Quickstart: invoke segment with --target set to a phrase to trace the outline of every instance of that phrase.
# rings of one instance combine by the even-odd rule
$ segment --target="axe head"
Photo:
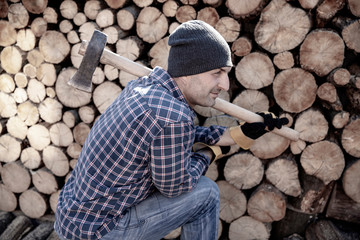
[[[106,44],[107,39],[107,35],[97,30],[95,30],[88,45],[81,63],[77,71],[73,77],[68,81],[68,84],[80,90],[88,92],[92,92],[92,77],[95,70],[99,63],[102,54]]]

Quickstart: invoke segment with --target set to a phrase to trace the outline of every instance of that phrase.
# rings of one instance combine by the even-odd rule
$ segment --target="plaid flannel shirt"
[[[154,191],[160,191],[164,196],[173,197],[189,191],[196,186],[198,180],[206,171],[210,162],[204,155],[192,152],[193,141],[215,144],[226,129],[220,126],[204,127],[194,126],[195,113],[187,103],[177,85],[167,72],[157,66],[150,75],[130,82],[127,86],[96,122],[92,128],[83,147],[76,166],[61,192],[58,200],[55,227],[58,234],[68,239],[98,239],[113,229],[126,210],[145,199]]]

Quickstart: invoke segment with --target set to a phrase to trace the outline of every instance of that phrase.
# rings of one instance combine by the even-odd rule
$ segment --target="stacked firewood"
[[[42,0],[0,0],[0,211],[20,211],[32,219],[54,213],[59,192],[75,165],[83,144],[93,124],[134,76],[107,64],[99,64],[92,79],[94,87],[91,94],[77,90],[67,84],[81,63],[82,56],[79,52],[82,40],[89,40],[95,28],[108,35],[107,49],[151,68],[158,66],[167,68],[168,36],[180,24],[192,19],[200,19],[210,24],[222,34],[232,50],[234,67],[230,74],[230,91],[222,93],[221,98],[254,112],[270,111],[290,119],[288,126],[300,132],[300,140],[294,142],[269,132],[259,138],[247,152],[234,145],[228,154],[210,166],[207,176],[217,182],[221,193],[221,203],[219,239],[304,239],[316,239],[315,235],[329,240],[331,235],[342,239],[349,236],[360,237],[357,228],[344,229],[344,225],[360,224],[360,2],[356,0],[101,0],[76,1],[72,0],[54,1]],[[240,121],[211,108],[196,107],[198,125],[212,125],[235,126]],[[178,229],[166,238],[176,237],[181,233]]]

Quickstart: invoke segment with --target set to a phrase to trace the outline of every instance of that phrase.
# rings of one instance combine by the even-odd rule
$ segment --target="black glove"
[[[248,137],[252,139],[256,139],[260,137],[269,131],[272,131],[275,127],[279,129],[284,125],[288,124],[289,120],[286,118],[280,118],[276,117],[273,113],[267,112],[258,112],[257,114],[261,115],[264,119],[264,122],[244,123],[241,127],[242,132]]]

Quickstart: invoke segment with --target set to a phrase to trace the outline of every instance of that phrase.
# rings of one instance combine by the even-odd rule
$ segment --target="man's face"
[[[229,86],[229,81],[228,74],[232,67],[224,67],[219,69],[215,69],[210,71],[194,75],[182,77],[180,81],[179,87],[184,95],[185,98],[191,107],[198,105],[205,107],[210,107],[215,104],[215,100],[219,94],[223,90],[228,92]]]

